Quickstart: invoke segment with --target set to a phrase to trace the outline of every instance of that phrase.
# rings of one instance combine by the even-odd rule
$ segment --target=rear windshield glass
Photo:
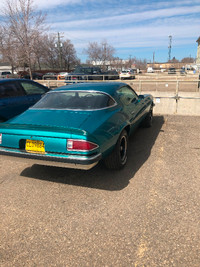
[[[8,75],[12,73],[10,72],[3,72],[0,74],[4,75]]]
[[[99,92],[81,91],[62,91],[58,92],[52,92],[47,94],[38,102],[31,108],[34,109],[71,109],[75,110],[79,109],[86,110],[93,110],[105,108],[112,106],[116,103],[115,102],[109,95]]]

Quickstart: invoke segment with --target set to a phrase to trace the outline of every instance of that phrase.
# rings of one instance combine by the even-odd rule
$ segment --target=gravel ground
[[[129,148],[129,158],[127,166],[122,171],[108,171],[100,164],[89,171],[84,171],[36,165],[30,166],[26,163],[17,163],[0,158],[0,266],[117,266],[132,266],[136,267],[149,266],[194,266],[200,267],[200,159],[200,117],[166,116],[155,116],[152,129],[139,129],[130,139]]]

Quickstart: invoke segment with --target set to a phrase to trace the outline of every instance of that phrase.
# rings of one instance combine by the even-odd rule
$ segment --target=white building
[[[10,64],[8,63],[0,63],[0,71],[8,71],[12,72],[12,68]]]

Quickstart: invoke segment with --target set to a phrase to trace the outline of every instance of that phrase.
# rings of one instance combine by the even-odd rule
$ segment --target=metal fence
[[[135,90],[139,92],[140,93],[146,91],[165,92],[176,92],[174,93],[183,92],[199,92],[200,90],[200,84],[199,80],[137,80],[139,81],[135,80],[137,81],[127,82],[129,84],[133,87],[134,85]]]
[[[196,115],[200,115],[200,80],[178,80],[166,79],[160,80],[156,79],[146,80],[148,79],[142,80],[136,79],[134,80],[123,80],[123,82],[128,84],[139,94],[144,94],[149,93],[153,95],[156,105],[155,109],[156,113],[167,114],[173,114]],[[39,82],[51,88],[59,87],[64,85],[80,83],[87,82],[102,82],[98,80],[76,80],[70,81],[48,80],[46,81],[41,81]],[[105,82],[110,82],[110,80],[106,80]],[[112,82],[120,81],[121,80],[116,80]]]
[[[155,104],[157,105],[155,109],[156,113],[167,114],[193,115],[200,115],[200,80],[142,80],[137,81],[133,81],[127,83],[139,94],[149,93],[153,95]]]
[[[200,80],[178,80],[180,79],[174,80],[169,79],[161,80],[156,79],[146,80],[141,80],[143,79],[137,80],[113,80],[109,79],[110,80],[58,80],[43,80],[39,82],[43,84],[50,88],[60,87],[60,86],[77,83],[90,82],[100,82],[105,81],[103,82],[120,81],[129,84],[130,86],[134,88],[134,90],[140,93],[147,91],[164,92],[175,92],[176,94],[179,92],[200,92]]]

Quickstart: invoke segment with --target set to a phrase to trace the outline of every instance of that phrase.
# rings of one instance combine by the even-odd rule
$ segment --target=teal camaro
[[[141,124],[146,127],[152,126],[153,108],[154,104],[152,95],[138,95],[128,84],[117,82],[98,83],[86,83],[67,85],[50,91],[42,97],[42,99],[22,114],[4,123],[0,123],[0,155],[17,159],[21,159],[39,164],[57,166],[63,166],[68,168],[89,169],[96,165],[99,161],[103,160],[106,166],[111,169],[119,169],[125,166],[127,161],[128,139],[129,135]]]

